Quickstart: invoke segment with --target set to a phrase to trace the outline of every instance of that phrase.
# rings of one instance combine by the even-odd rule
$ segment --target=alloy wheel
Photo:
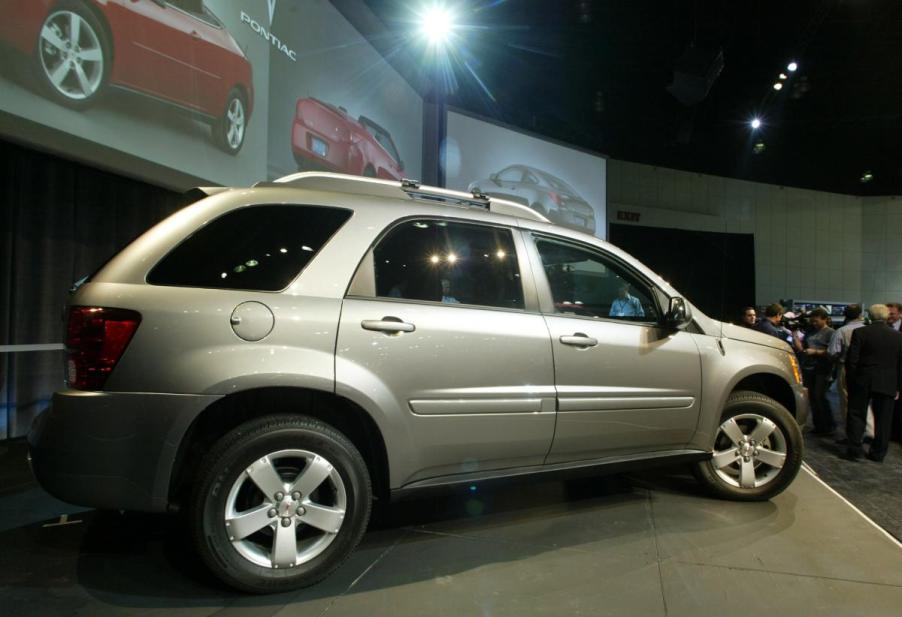
[[[239,149],[243,142],[245,127],[245,115],[243,103],[240,98],[236,97],[231,99],[226,114],[226,120],[227,124],[226,131],[226,140],[230,149],[235,150]]]
[[[104,73],[104,56],[99,35],[83,17],[74,11],[61,10],[50,15],[43,24],[38,45],[38,50],[41,66],[48,81],[59,94],[74,101],[83,101],[93,96],[100,88]]]
[[[715,440],[714,452],[710,464],[721,479],[731,486],[744,489],[750,489],[765,486],[777,477],[786,460],[787,454],[787,439],[778,425],[767,417],[757,414],[747,413],[733,416],[722,423],[718,430]]]
[[[339,473],[329,461],[317,454],[306,450],[292,449],[276,451],[257,460],[241,472],[233,484],[226,500],[223,522],[232,545],[241,556],[259,566],[276,569],[291,568],[306,563],[320,555],[336,538],[342,527],[347,507],[347,497],[345,485]]]

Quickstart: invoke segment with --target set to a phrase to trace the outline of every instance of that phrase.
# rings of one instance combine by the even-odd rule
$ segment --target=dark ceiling
[[[898,0],[810,0],[739,2],[553,0],[448,0],[447,5],[457,7],[460,26],[450,55],[456,83],[445,95],[449,105],[624,160],[779,184],[862,195],[902,194],[902,3]],[[414,11],[431,1],[365,0],[389,32],[373,41],[409,74],[420,72],[413,80],[425,92],[423,45],[412,36]],[[693,86],[691,74],[703,75],[721,50],[724,66],[701,101],[683,105],[669,90],[676,68],[683,68],[689,94],[704,95],[705,78]],[[789,76],[780,92],[772,87],[781,71]],[[759,114],[764,125],[753,134],[748,121]],[[785,70],[790,59],[800,63],[795,74]],[[859,181],[866,169],[872,172],[872,182]],[[757,141],[764,141],[764,151],[753,152]]]

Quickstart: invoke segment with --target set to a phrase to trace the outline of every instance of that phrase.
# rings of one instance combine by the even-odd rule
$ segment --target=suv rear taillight
[[[70,308],[67,329],[66,345],[67,351],[67,378],[70,387],[83,390],[101,390],[107,378],[118,362],[140,324],[141,318],[139,313],[126,309],[76,306]]]

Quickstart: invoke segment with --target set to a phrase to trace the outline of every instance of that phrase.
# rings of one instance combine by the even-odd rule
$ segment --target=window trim
[[[528,262],[529,253],[518,228],[502,224],[463,218],[432,215],[410,215],[392,221],[376,236],[362,257],[345,291],[344,298],[349,299],[411,304],[452,308],[461,308],[537,314],[541,314],[538,293],[532,267]],[[523,308],[516,308],[460,303],[446,303],[424,300],[380,296],[376,295],[374,250],[382,241],[398,227],[415,221],[433,222],[439,221],[472,225],[505,230],[509,232],[516,252],[523,296]],[[364,295],[369,291],[373,295]]]
[[[188,289],[199,289],[219,291],[235,291],[268,294],[282,294],[292,287],[303,274],[307,268],[333,239],[354,217],[355,211],[346,207],[305,203],[268,202],[246,204],[226,210],[211,218],[206,220],[183,236],[179,241],[169,247],[143,274],[142,283],[154,287],[164,287]],[[349,216],[325,240],[320,248],[313,253],[308,261],[291,279],[283,289],[275,290],[250,289],[243,287],[212,287],[193,285],[182,285],[153,283],[148,280],[151,273],[166,259],[186,242],[215,222],[233,213],[250,208],[267,206],[290,207],[310,207],[326,209],[332,209],[347,212]]]
[[[524,236],[524,240],[529,250],[530,260],[534,273],[535,284],[538,290],[540,309],[543,315],[579,319],[594,322],[606,322],[656,328],[662,327],[661,319],[665,313],[662,311],[659,294],[667,295],[645,275],[617,256],[596,246],[566,237],[524,228],[520,231]],[[643,284],[647,289],[650,300],[654,304],[659,316],[658,320],[637,321],[614,318],[609,316],[587,316],[561,313],[554,310],[554,299],[537,244],[539,238],[570,245],[601,256],[603,260],[614,264]]]

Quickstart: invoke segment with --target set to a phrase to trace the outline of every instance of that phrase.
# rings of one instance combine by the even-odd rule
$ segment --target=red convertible
[[[299,169],[324,169],[344,173],[396,180],[403,178],[404,165],[389,132],[370,119],[364,116],[355,119],[348,114],[346,109],[334,106],[314,98],[302,98],[297,101],[292,131],[292,150]]]
[[[0,0],[4,20],[0,20],[0,39],[31,58],[34,70],[44,93],[54,101],[73,108],[83,108],[95,102],[108,85],[128,89],[186,108],[211,122],[214,141],[227,153],[236,154],[242,146],[253,103],[252,69],[244,53],[219,20],[198,0]]]

